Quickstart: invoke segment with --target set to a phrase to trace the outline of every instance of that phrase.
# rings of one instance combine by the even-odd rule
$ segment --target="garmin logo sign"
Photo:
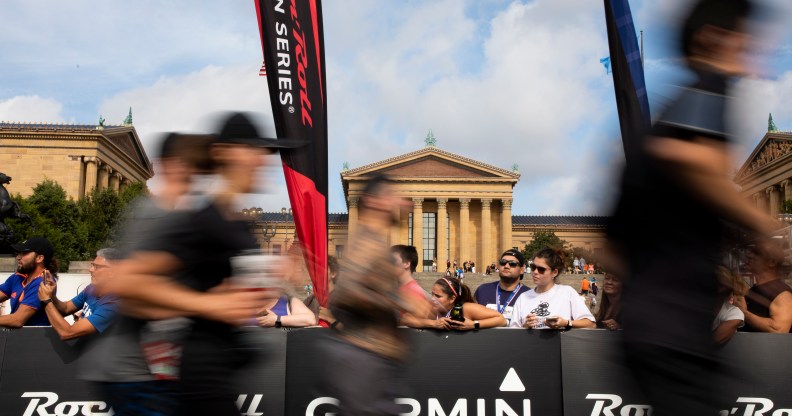
[[[531,416],[531,399],[523,399],[521,405],[517,405],[517,411],[513,406],[515,400],[508,400],[497,398],[493,401],[482,398],[471,399],[465,398],[458,398],[452,405],[443,407],[439,398],[427,398],[425,404],[415,398],[397,398],[396,403],[410,408],[407,412],[400,414],[404,416],[418,416],[422,415],[435,416],[483,416],[487,415],[502,416]],[[336,398],[328,397],[320,397],[311,401],[306,409],[305,416],[332,416],[340,403]],[[525,387],[514,369],[510,368],[498,389],[502,392],[525,392]],[[325,411],[320,408],[328,407]]]

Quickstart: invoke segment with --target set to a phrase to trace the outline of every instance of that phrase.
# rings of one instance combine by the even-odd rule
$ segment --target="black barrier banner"
[[[414,354],[406,369],[404,394],[399,399],[402,414],[412,416],[479,416],[580,415],[603,416],[648,416],[648,406],[627,368],[620,362],[620,333],[601,330],[574,330],[566,332],[500,329],[471,332],[439,332],[404,329],[404,337],[413,337]],[[79,367],[96,364],[84,342],[62,342],[52,328],[24,328],[20,330],[0,330],[0,415],[17,416],[111,415],[111,411],[91,385],[78,378]],[[243,347],[253,350],[258,356],[233,377],[239,393],[237,404],[242,416],[299,415],[324,416],[337,412],[336,400],[326,393],[322,375],[326,365],[315,353],[329,343],[332,331],[318,328],[287,331],[272,329],[249,328]],[[712,413],[721,416],[792,416],[792,396],[789,391],[792,381],[792,338],[787,334],[737,334],[722,350],[724,363],[733,365],[734,377],[725,377],[719,387],[726,406]]]
[[[602,330],[572,331],[561,334],[561,349],[564,415],[573,416],[585,415],[598,416],[647,416],[650,408],[629,370],[622,361],[620,332]],[[752,334],[738,333],[721,349],[722,361],[726,367],[717,387],[726,408],[713,408],[712,415],[729,416],[792,416],[792,396],[789,391],[792,384],[792,338],[787,334]]]
[[[405,379],[406,394],[397,400],[403,415],[413,416],[426,415],[484,415],[507,416],[558,415],[562,413],[562,404],[560,372],[560,337],[556,331],[532,331],[501,329],[472,332],[438,332],[403,329],[405,337],[412,337],[415,353],[407,368]],[[324,364],[318,353],[328,342],[330,331],[292,331],[289,335],[287,358],[287,415],[321,416],[337,412],[336,399],[328,396],[321,384],[321,376]]]
[[[239,394],[236,404],[242,416],[284,415],[286,392],[285,388],[287,347],[287,332],[283,330],[256,328],[245,328],[245,334],[242,338],[244,343],[241,347],[252,351],[255,358],[235,374],[234,380]]]
[[[88,384],[78,380],[76,374],[84,343],[74,341],[68,342],[61,341],[57,334],[52,328],[37,327],[10,331],[6,334],[2,365],[0,369],[0,410],[3,415],[58,415],[79,414],[112,415],[110,408]]]
[[[101,416],[113,414],[109,406],[104,402],[92,384],[79,379],[80,368],[85,365],[97,365],[90,352],[90,345],[85,342],[76,341],[63,342],[50,327],[32,327],[0,332],[0,356],[0,415],[45,416],[87,415]],[[242,348],[250,349],[255,357],[234,379],[238,392],[237,405],[242,416],[284,415],[286,346],[287,336],[286,331],[248,328],[244,337],[245,342]]]

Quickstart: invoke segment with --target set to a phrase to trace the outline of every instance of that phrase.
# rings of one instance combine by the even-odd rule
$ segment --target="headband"
[[[457,292],[453,287],[451,283],[447,278],[443,277],[442,279],[444,280],[451,289],[455,296],[458,298],[459,296]]]

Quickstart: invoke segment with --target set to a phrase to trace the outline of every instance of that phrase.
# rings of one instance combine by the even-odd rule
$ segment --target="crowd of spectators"
[[[598,296],[595,276],[584,276],[580,283],[580,292],[557,281],[564,264],[563,253],[550,249],[540,250],[529,263],[519,250],[506,250],[497,265],[498,280],[479,285],[474,294],[459,276],[446,276],[436,281],[430,291],[425,291],[413,276],[416,271],[418,256],[414,246],[394,245],[389,250],[399,272],[399,291],[415,301],[413,311],[401,314],[400,325],[414,328],[448,330],[473,330],[497,327],[544,329],[598,328],[617,330],[622,328],[622,300],[623,279],[612,272],[602,276],[602,294],[599,305],[589,302]],[[105,248],[98,251],[89,268],[91,283],[74,298],[64,301],[57,297],[57,263],[51,243],[46,238],[36,237],[14,246],[17,251],[17,270],[0,287],[0,299],[10,299],[10,313],[0,317],[0,326],[15,328],[26,326],[52,326],[61,338],[66,340],[105,332],[116,318],[118,298],[105,292],[103,285],[114,276],[116,263],[121,260],[121,252],[114,248]],[[792,333],[792,289],[781,279],[782,263],[763,253],[760,247],[751,247],[744,257],[745,269],[756,283],[750,287],[743,276],[723,266],[719,268],[719,300],[712,325],[713,339],[719,343],[727,342],[737,331]],[[280,328],[317,326],[329,328],[338,324],[329,308],[320,305],[313,292],[302,301],[285,285],[278,289],[278,295],[269,298],[259,306],[251,325]],[[332,293],[339,274],[339,261],[331,255],[328,259],[328,293]],[[527,271],[535,286],[530,287],[523,282]],[[462,310],[461,318],[451,319],[455,307]],[[72,323],[64,318],[71,315]]]

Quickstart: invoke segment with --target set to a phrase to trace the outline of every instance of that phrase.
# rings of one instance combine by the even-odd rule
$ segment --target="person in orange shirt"
[[[588,277],[586,275],[581,281],[581,295],[587,296],[589,294],[590,286],[590,282]]]

